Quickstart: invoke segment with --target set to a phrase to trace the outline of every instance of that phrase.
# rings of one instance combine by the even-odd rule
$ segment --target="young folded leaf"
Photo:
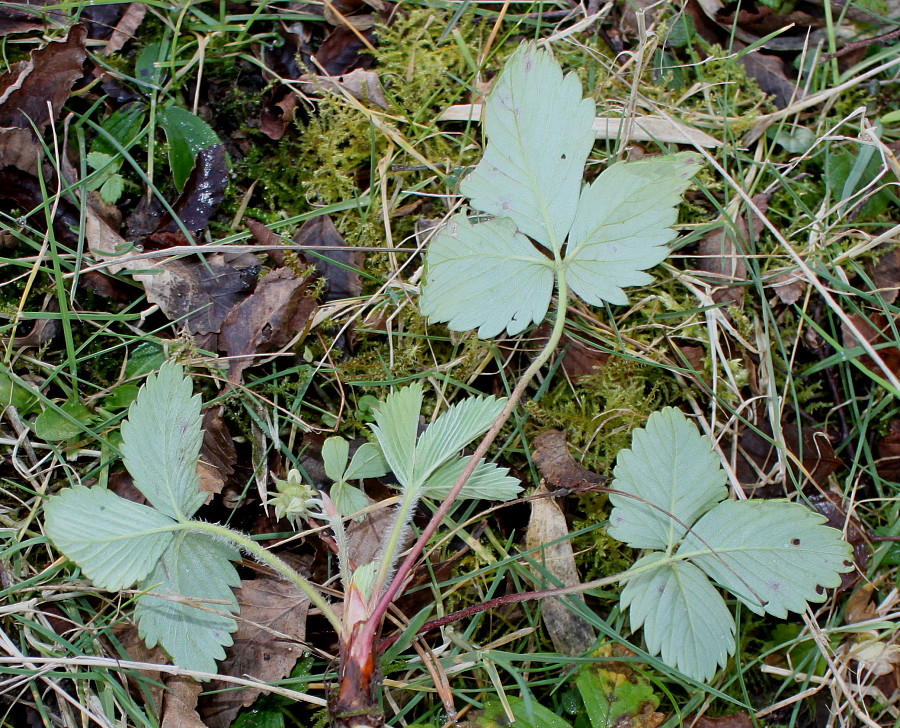
[[[486,339],[505,330],[511,336],[544,319],[549,308],[554,282],[564,278],[573,291],[591,305],[627,303],[623,287],[646,284],[653,279],[643,271],[660,263],[668,253],[668,244],[675,238],[676,206],[698,168],[697,155],[689,153],[610,165],[589,187],[582,186],[583,169],[593,143],[594,102],[583,98],[581,86],[574,73],[564,77],[559,64],[535,44],[524,44],[511,56],[484,105],[485,132],[488,142],[483,158],[459,187],[474,209],[493,215],[493,219],[472,224],[464,213],[455,214],[429,245],[420,310],[433,321],[446,321],[452,330],[478,329],[478,336]]]
[[[785,618],[788,611],[802,612],[808,603],[825,599],[821,588],[838,586],[841,573],[852,568],[852,551],[838,530],[823,525],[826,518],[787,500],[726,501],[725,477],[709,440],[675,408],[667,408],[648,417],[647,426],[634,432],[632,447],[619,453],[612,487],[624,495],[611,495],[610,535],[638,548],[657,548],[634,564],[622,596],[623,606],[628,607],[632,629],[643,628],[648,650],[694,679],[707,681],[735,649],[733,620],[710,579],[732,592],[753,611]]]

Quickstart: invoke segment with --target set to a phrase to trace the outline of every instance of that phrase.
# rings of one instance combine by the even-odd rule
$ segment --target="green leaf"
[[[136,399],[140,391],[138,386],[131,384],[124,384],[116,387],[111,390],[108,396],[104,397],[102,401],[102,406],[107,409],[118,410],[124,409],[131,405]]]
[[[110,164],[114,159],[114,155],[95,151],[88,153],[86,159],[88,166],[95,170],[99,170]]]
[[[621,604],[623,608],[629,607],[630,623],[633,631],[643,627],[648,652],[660,655],[665,662],[696,680],[705,681],[711,678],[718,666],[723,666],[735,647],[734,635],[735,623],[722,598],[700,569],[687,562],[671,562],[663,553],[651,553],[636,562],[632,568],[636,569],[660,561],[660,565],[629,580],[622,591]]]
[[[215,661],[225,657],[224,647],[233,644],[230,634],[236,630],[236,620],[231,615],[238,611],[238,605],[232,589],[241,583],[232,562],[240,559],[240,553],[233,547],[211,539],[201,534],[183,532],[178,534],[150,574],[141,583],[140,588],[147,592],[137,599],[135,612],[140,634],[150,648],[160,644],[180,668],[212,673],[216,671]]]
[[[173,178],[176,188],[180,190],[190,175],[194,165],[196,155],[201,151],[222,142],[207,123],[187,110],[176,106],[164,106],[157,111],[157,120],[165,133],[168,144],[168,155]]]
[[[131,350],[125,365],[124,374],[125,378],[135,378],[156,371],[165,361],[165,354],[161,345],[151,341],[146,341],[140,343]]]
[[[681,153],[673,156],[652,158],[635,162],[619,162],[608,167],[582,192],[567,244],[565,262],[567,281],[574,292],[590,305],[600,305],[605,301],[620,305],[628,304],[622,287],[649,284],[653,279],[643,271],[662,262],[670,252],[666,246],[677,236],[672,228],[677,218],[677,206],[684,191],[699,168],[698,155],[691,153]]]
[[[153,506],[166,515],[177,520],[189,518],[205,502],[205,494],[200,493],[196,466],[202,441],[200,412],[201,406],[200,396],[192,396],[191,380],[186,378],[180,365],[168,361],[161,367],[157,375],[150,375],[128,413],[128,418],[121,427],[123,440],[121,451],[127,469],[134,479],[135,485]]]
[[[691,560],[717,582],[738,596],[757,615],[765,612],[784,619],[789,611],[804,612],[807,602],[821,602],[826,597],[819,587],[831,588],[840,585],[840,574],[852,568],[852,548],[842,539],[840,531],[823,525],[825,517],[801,505],[782,500],[750,501],[723,501],[699,520],[677,551],[677,555]]]
[[[143,104],[133,102],[112,113],[106,121],[102,124],[102,128],[120,145],[126,150],[132,147],[140,133],[146,119],[147,109]],[[97,134],[91,145],[91,154],[96,153],[104,154],[112,158],[118,156],[119,152],[109,139],[104,134]],[[91,157],[89,153],[88,159],[89,165]],[[121,156],[119,163],[121,167]]]
[[[114,174],[105,180],[100,189],[99,194],[102,200],[108,204],[113,204],[118,201],[124,190],[125,184],[124,178],[118,174]]]
[[[329,495],[339,512],[344,516],[349,516],[369,506],[370,502],[367,496],[358,488],[350,485],[344,481],[338,481],[331,487]]]
[[[509,722],[502,703],[497,699],[491,699],[486,702],[483,714],[477,718],[474,723],[477,728],[504,728],[509,725],[515,728],[571,728],[571,724],[567,721],[533,700],[527,702],[514,696],[507,696],[507,701],[515,719],[513,723]]]
[[[583,167],[595,140],[592,124],[596,109],[593,100],[582,98],[582,86],[574,73],[564,77],[558,62],[534,44],[524,44],[513,53],[485,102],[484,127],[489,142],[481,161],[460,185],[461,192],[471,198],[473,207],[496,216],[510,218],[519,230],[550,249],[559,251],[574,219],[582,183]]]
[[[415,483],[423,483],[441,464],[457,454],[474,439],[488,430],[495,422],[506,404],[506,398],[477,396],[464,399],[452,405],[431,424],[419,438],[416,449],[414,478]]]
[[[96,419],[94,413],[84,405],[79,402],[66,402],[59,406],[59,410],[47,408],[36,418],[33,427],[35,434],[40,438],[48,442],[61,441],[80,436]]]
[[[423,396],[422,384],[416,382],[406,387],[392,391],[376,410],[374,417],[375,423],[371,428],[377,439],[386,460],[391,470],[403,487],[411,482],[413,473],[417,435]]]
[[[610,501],[614,507],[610,516],[609,535],[635,548],[668,549],[684,536],[686,530],[698,517],[727,496],[726,477],[708,439],[676,408],[669,407],[650,415],[645,428],[634,431],[631,448],[620,451],[614,473],[613,489],[636,496],[657,508],[630,497],[611,494]],[[673,514],[684,526],[668,516]]]
[[[426,268],[426,280],[421,299],[421,312],[433,321],[446,321],[452,330],[461,331],[478,327],[478,337],[485,338],[496,336],[505,329],[511,335],[519,333],[532,324],[543,320],[549,307],[554,283],[553,261],[542,255],[526,237],[517,231],[514,222],[506,218],[498,218],[473,225],[464,214],[456,214],[429,245]]]
[[[333,481],[340,481],[344,479],[344,471],[347,465],[349,453],[349,443],[343,437],[337,436],[326,439],[322,446],[321,453],[323,460],[326,475]]]
[[[75,486],[50,499],[45,506],[47,536],[65,556],[79,565],[87,576],[99,587],[110,590],[126,589],[146,576],[175,538],[173,532],[164,530],[173,524],[172,520],[149,507],[129,501],[100,486],[93,487]]]
[[[576,672],[575,681],[578,691],[582,698],[588,717],[593,728],[610,728],[632,726],[636,728],[647,723],[640,718],[647,717],[659,706],[659,701],[649,680],[630,667],[628,663],[610,660],[595,664],[585,664]]]
[[[467,481],[460,494],[459,498],[505,501],[515,498],[522,490],[518,479],[508,475],[508,468],[503,468],[491,463],[481,460]],[[435,499],[443,499],[449,492],[458,477],[469,461],[469,457],[454,459],[437,468],[425,482],[422,489],[423,496]]]
[[[379,447],[373,443],[365,443],[358,448],[343,475],[343,479],[348,481],[369,478],[376,478],[384,476],[389,470],[388,465]]]

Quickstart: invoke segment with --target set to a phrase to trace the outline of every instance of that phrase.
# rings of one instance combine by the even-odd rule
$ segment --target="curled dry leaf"
[[[311,251],[304,253],[325,281],[326,286],[324,302],[357,297],[361,292],[361,279],[358,271],[363,266],[364,254],[360,251],[346,248],[346,243],[328,215],[320,215],[305,222],[294,236],[293,240],[301,250],[308,245]],[[313,246],[321,246],[344,247],[344,250],[315,250]]]
[[[230,363],[228,377],[231,382],[240,382],[243,371],[254,364],[257,355],[274,352],[285,347],[293,340],[303,336],[317,304],[309,292],[310,277],[299,277],[288,268],[280,268],[263,277],[259,282],[254,293],[230,310],[223,320],[219,340],[219,348],[233,358]]]
[[[196,711],[199,695],[203,688],[200,684],[188,676],[168,676],[165,682],[166,688],[163,701],[161,728],[207,728]]]
[[[576,586],[581,584],[570,541],[568,526],[564,514],[554,498],[539,497],[531,501],[531,514],[526,535],[526,549],[540,549],[531,556],[542,568],[534,568],[537,580],[545,589],[557,586]],[[584,603],[583,595],[577,594],[559,598],[544,598],[541,606],[543,622],[556,650],[562,654],[573,655],[583,654],[591,648],[596,638],[594,630],[586,620],[574,612],[565,602],[571,600]],[[543,484],[535,492],[536,496],[550,495]],[[547,579],[548,572],[552,578]]]
[[[233,634],[234,644],[227,651],[227,657],[220,665],[219,673],[237,677],[251,677],[265,683],[279,680],[289,675],[295,664],[305,651],[306,623],[309,601],[295,586],[277,578],[266,576],[252,580],[242,580],[236,595],[240,609],[240,618],[237,631]],[[202,702],[201,713],[208,728],[228,728],[241,708],[251,705],[262,692],[252,687],[234,691],[232,684],[213,681],[211,694]]]
[[[605,482],[608,479],[585,468],[575,461],[569,451],[564,432],[559,430],[547,430],[536,436],[534,440],[535,447],[532,458],[544,480],[555,488],[570,491],[575,491]]]
[[[224,406],[209,406],[204,410],[202,422],[203,438],[198,465],[200,490],[209,494],[206,503],[210,501],[213,494],[221,493],[227,481],[234,473],[237,456],[234,441],[224,422]]]
[[[86,57],[85,43],[86,29],[82,24],[72,27],[65,39],[51,42],[32,52],[28,61],[20,61],[12,65],[10,70],[0,75],[0,167],[11,165],[27,172],[36,172],[40,146],[32,126],[40,133],[59,116],[60,110],[68,98],[73,84],[82,74],[82,65]]]
[[[153,266],[154,272],[137,274],[133,277],[144,285],[147,299],[158,306],[170,320],[181,320],[187,331],[192,334],[205,334],[219,332],[228,313],[253,290],[258,273],[256,268],[239,269],[221,262],[221,255],[207,256],[206,265],[201,261],[173,260]],[[147,269],[147,264],[143,262],[143,269]]]

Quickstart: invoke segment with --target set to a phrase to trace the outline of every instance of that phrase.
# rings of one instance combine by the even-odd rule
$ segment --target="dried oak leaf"
[[[198,472],[201,491],[208,493],[206,504],[210,501],[213,494],[221,493],[227,481],[234,473],[237,456],[234,441],[224,421],[224,406],[209,406],[204,411],[202,420],[203,438],[198,465]]]
[[[265,276],[260,280],[253,294],[231,309],[223,321],[219,338],[219,348],[231,358],[228,379],[233,382],[240,381],[243,371],[253,364],[258,355],[274,352],[285,347],[294,339],[304,334],[317,305],[315,299],[309,295],[309,277],[300,278],[287,268],[280,268]]]
[[[210,255],[206,261],[178,260],[164,262],[154,266],[154,273],[138,273],[133,277],[144,285],[147,299],[158,306],[171,321],[180,320],[190,334],[206,334],[219,332],[228,313],[253,290],[259,271],[254,267],[240,269],[221,262],[221,256]]]
[[[10,70],[0,75],[0,167],[11,165],[28,172],[36,172],[40,147],[34,128],[40,135],[48,125],[57,118],[62,107],[68,98],[73,85],[82,75],[82,66],[86,56],[85,46],[86,30],[82,24],[73,27],[65,38],[59,41],[52,41],[32,52],[28,61],[20,61],[12,65]]]
[[[564,431],[552,429],[541,433],[534,438],[535,447],[532,458],[540,473],[547,484],[563,490],[577,490],[605,482],[608,479],[585,468],[575,461],[569,451]]]
[[[345,247],[346,243],[328,215],[320,215],[305,222],[294,236],[293,241],[302,249],[310,245],[308,257],[325,282],[324,302],[355,297],[359,296],[361,291],[361,280],[359,271],[364,261],[364,253],[349,248],[342,250],[316,250],[311,246],[329,246],[337,248]]]
[[[531,515],[526,533],[525,546],[529,551],[538,550],[531,557],[538,565],[534,570],[537,580],[546,588],[557,586],[574,587],[581,583],[570,541],[568,525],[564,514],[554,498],[539,497],[531,502]],[[554,598],[544,598],[541,607],[542,620],[556,651],[568,655],[578,655],[587,652],[595,642],[597,636],[590,624],[566,605],[567,599],[584,603],[583,595],[575,594],[561,600]],[[550,494],[542,483],[534,493],[538,496]]]
[[[304,652],[303,642],[306,637],[306,621],[309,604],[308,598],[293,585],[276,578],[267,576],[251,580],[242,580],[236,595],[240,610],[240,619],[232,647],[228,648],[226,659],[220,663],[219,673],[236,677],[250,676],[263,682],[277,681],[288,675]],[[209,728],[228,728],[241,708],[251,705],[262,691],[251,687],[233,691],[233,684],[213,681],[211,687],[212,693],[203,700],[200,712]]]

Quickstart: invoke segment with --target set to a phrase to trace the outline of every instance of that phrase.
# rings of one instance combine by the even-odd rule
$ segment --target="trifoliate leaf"
[[[474,224],[463,214],[457,214],[435,237],[429,247],[421,305],[422,313],[434,321],[446,321],[452,330],[460,331],[477,328],[480,339],[499,335],[505,328],[510,335],[519,333],[532,324],[543,320],[549,307],[554,283],[553,261],[541,254],[527,238],[516,230],[515,223],[505,217]]]
[[[177,535],[154,569],[141,583],[140,588],[148,592],[137,599],[135,612],[140,635],[151,648],[159,643],[172,658],[174,663],[181,668],[205,672],[216,672],[215,661],[226,656],[223,647],[232,644],[231,634],[236,628],[236,620],[230,615],[238,612],[238,603],[231,589],[241,583],[232,561],[239,560],[241,554],[234,548],[200,534],[182,532]]]
[[[321,453],[326,475],[333,481],[339,481],[343,479],[349,456],[349,442],[341,436],[326,438],[322,446]]]
[[[451,406],[432,423],[419,438],[416,449],[414,479],[417,483],[424,482],[435,469],[451,457],[458,455],[460,451],[474,439],[488,430],[494,423],[506,404],[506,398],[501,398],[478,396],[464,399]]]
[[[365,443],[358,448],[344,474],[343,479],[348,481],[369,478],[376,478],[384,476],[389,470],[388,465],[379,447],[373,443]]]
[[[186,378],[180,365],[169,362],[163,365],[157,374],[148,377],[121,428],[123,442],[120,449],[127,469],[134,479],[134,484],[154,507],[164,514],[178,520],[189,518],[205,502],[205,494],[200,492],[196,466],[202,441],[200,412],[201,406],[200,396],[192,396],[191,380]]]
[[[661,560],[660,565],[629,580],[622,591],[621,600],[622,608],[630,607],[629,617],[632,630],[643,628],[648,651],[652,654],[660,654],[664,661],[692,678],[702,681],[708,680],[719,666],[723,666],[735,647],[734,636],[735,624],[722,598],[701,570],[687,562],[670,562],[663,553],[651,553],[634,564],[634,570]]]
[[[102,200],[108,204],[115,204],[124,192],[125,182],[124,178],[118,174],[113,174],[105,180],[100,188],[99,193]]]
[[[173,524],[172,519],[147,506],[129,501],[102,487],[75,486],[50,499],[45,506],[47,536],[65,556],[79,565],[87,576],[99,587],[110,590],[127,589],[148,574],[176,536],[165,528]]]
[[[596,137],[592,129],[595,105],[591,99],[583,99],[581,85],[574,73],[564,77],[558,63],[534,44],[524,44],[511,56],[485,102],[484,122],[488,143],[482,160],[460,185],[461,192],[472,199],[472,207],[497,216],[511,219],[519,230],[550,249],[560,250],[574,218],[581,188],[584,164]],[[521,292],[526,287],[522,284],[516,287]]]
[[[332,486],[330,490],[330,497],[338,511],[344,516],[349,516],[369,506],[370,502],[367,496],[358,488],[350,485],[344,481],[339,481]]]
[[[460,494],[459,498],[505,501],[515,498],[522,489],[517,478],[508,475],[508,468],[503,468],[491,463],[481,460],[467,481]],[[443,499],[448,493],[470,458],[464,457],[451,460],[435,470],[425,482],[421,492],[423,496],[435,499]]]
[[[88,153],[86,159],[88,166],[92,169],[99,170],[110,164],[114,160],[114,155],[94,151]]]
[[[619,162],[608,167],[582,192],[567,244],[565,262],[567,281],[572,290],[590,305],[601,305],[604,300],[620,306],[628,303],[622,287],[647,284],[653,280],[648,274],[641,272],[661,262],[669,253],[667,246],[677,235],[672,228],[677,218],[677,206],[684,191],[699,168],[698,155],[691,153],[681,153],[673,156],[653,158],[634,162]]]
[[[840,574],[852,568],[852,548],[842,539],[840,531],[823,525],[825,517],[801,505],[782,500],[724,501],[700,519],[678,549],[677,556],[688,557],[714,580],[734,593],[753,611],[759,614],[766,612],[780,618],[787,617],[787,611],[804,612],[807,602],[821,602],[826,597],[817,587],[833,588],[840,584]]]
[[[392,391],[376,410],[374,417],[376,422],[371,428],[377,439],[388,465],[401,484],[406,485],[412,480],[414,459],[419,420],[423,396],[422,384],[416,382],[406,387]]]
[[[636,496],[657,508],[630,497],[611,494],[610,501],[614,507],[610,516],[609,535],[635,548],[667,549],[683,537],[688,527],[702,514],[727,496],[724,473],[710,443],[678,409],[669,407],[650,415],[645,428],[634,431],[631,448],[620,451],[614,472],[615,478],[611,488]],[[684,526],[666,515],[673,514]]]

